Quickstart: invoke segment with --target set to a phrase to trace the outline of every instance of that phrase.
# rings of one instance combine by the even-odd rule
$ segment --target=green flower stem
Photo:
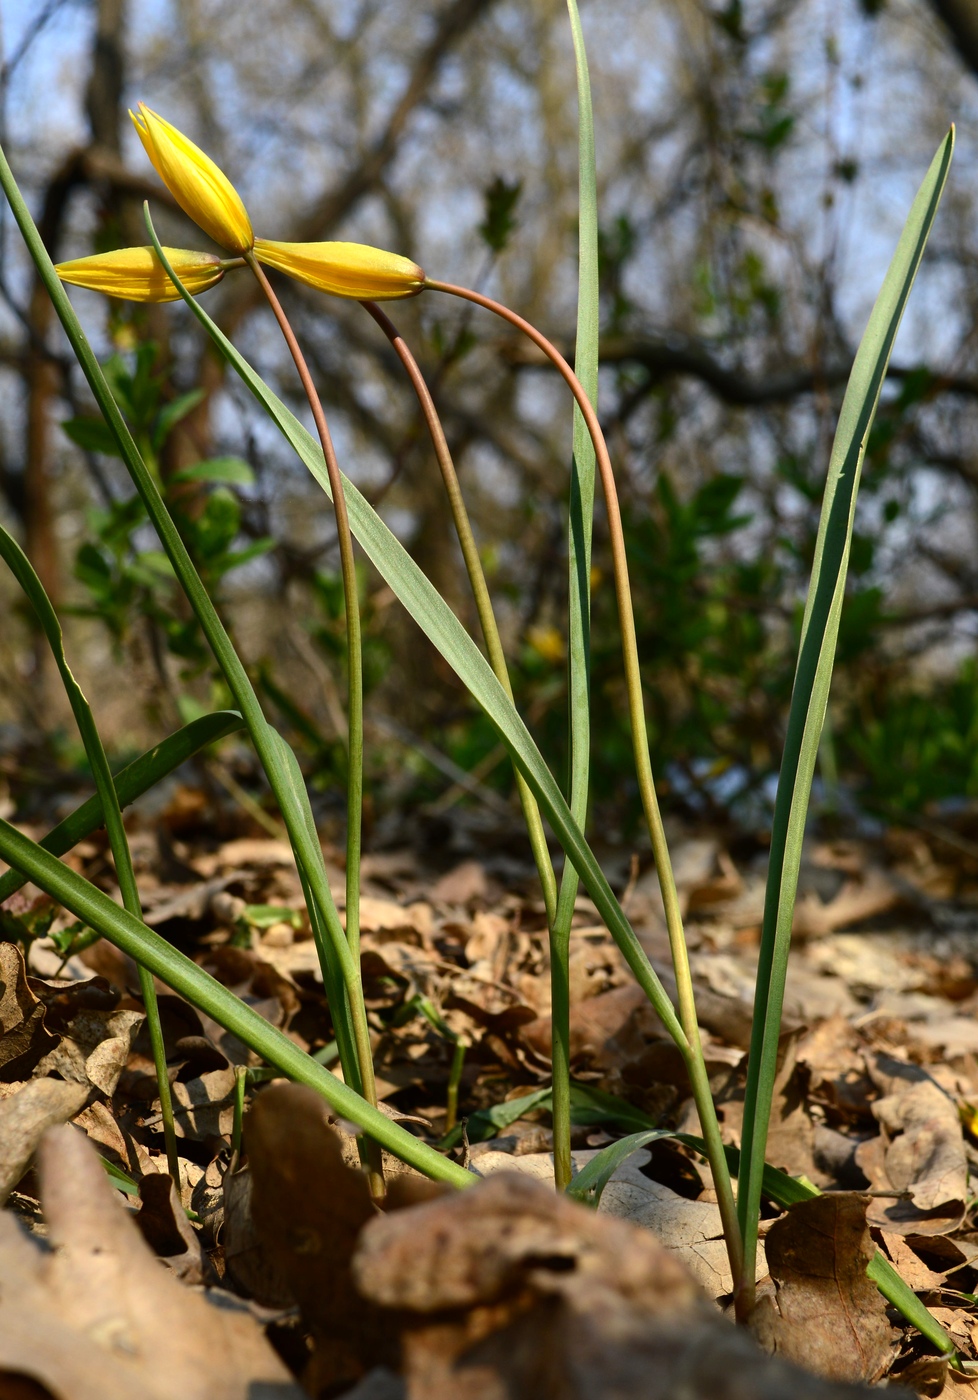
[[[593,443],[606,502],[636,770],[661,889],[677,986],[679,1019],[688,1044],[684,1056],[710,1162],[733,1276],[742,1277],[742,1240],[730,1176],[725,1157],[703,1057],[680,906],[652,774],[636,635],[621,514],[610,456],[595,411],[570,365],[543,334],[511,309],[476,291],[428,278],[426,287],[466,299],[496,314],[521,331],[548,357],[572,391]]]
[[[346,916],[347,938],[355,957],[359,958],[359,912],[363,785],[363,713],[362,642],[355,557],[341,474],[322,404],[301,348],[283,308],[265,272],[253,254],[245,256],[275,316],[294,362],[313,416],[322,448],[332,490],[343,583],[348,657],[348,782],[347,805]]]
[[[441,421],[424,377],[412,353],[400,332],[376,303],[365,301],[361,303],[384,332],[402,363],[414,390],[426,422],[445,487],[471,587],[491,666],[511,701],[513,694],[508,668],[483,568],[453,461]],[[523,776],[516,771],[516,782],[532,851],[541,883],[549,925],[553,922],[557,904],[557,889],[553,866],[538,804]]]
[[[145,965],[154,975],[237,1037],[279,1073],[314,1089],[330,1106],[336,1115],[352,1122],[395,1155],[429,1177],[460,1188],[472,1185],[479,1179],[409,1133],[371,1105],[208,973],[96,888],[5,820],[0,819],[0,858],[25,873],[41,889],[131,957]]]
[[[364,756],[362,641],[355,556],[341,474],[323,406],[297,338],[271,283],[252,252],[244,258],[253,272],[273,312],[291,354],[315,421],[331,486],[343,582],[347,644],[348,678],[348,753],[346,875],[346,936],[352,959],[356,985],[348,988],[360,1075],[360,1088],[369,1103],[377,1105],[372,1056],[362,989],[359,918]],[[384,1195],[380,1153],[371,1153],[369,1163],[374,1195]]]
[[[6,530],[0,527],[0,554],[28,597],[51,648],[91,767],[125,909],[137,919],[142,919],[141,904],[117,792],[91,708],[68,664],[60,622],[51,602],[27,556]],[[179,1192],[180,1176],[170,1084],[168,1076],[164,1041],[153,975],[140,961],[137,965],[140,990],[144,1003],[158,1088],[168,1170]]]

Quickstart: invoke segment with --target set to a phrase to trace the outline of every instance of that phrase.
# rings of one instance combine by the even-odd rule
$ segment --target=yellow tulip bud
[[[163,302],[176,300],[180,295],[162,265],[152,247],[132,247],[58,264],[55,269],[62,281],[95,290],[120,299],[141,302]],[[225,268],[219,258],[210,254],[185,250],[165,248],[165,253],[175,273],[190,292],[196,294],[218,283],[224,276]]]
[[[277,269],[298,280],[335,296],[360,300],[389,300],[414,296],[424,288],[424,271],[408,258],[362,244],[341,242],[291,243],[256,239],[253,250],[259,262]]]
[[[252,226],[243,202],[231,183],[214,162],[183,134],[144,104],[139,103],[139,115],[129,112],[147,154],[161,178],[182,209],[219,245],[237,254],[248,252],[254,243]]]

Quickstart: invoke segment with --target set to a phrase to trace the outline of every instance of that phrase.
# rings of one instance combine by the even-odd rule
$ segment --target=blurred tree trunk
[[[931,0],[932,7],[944,24],[962,61],[978,76],[978,0]]]
[[[57,365],[46,347],[53,316],[50,300],[38,276],[34,276],[29,311],[32,334],[27,360],[28,416],[25,462],[24,517],[26,549],[47,592],[56,603],[61,593],[55,513],[52,498],[51,451],[51,408],[60,383]],[[86,108],[89,121],[93,154],[106,154],[118,162],[121,156],[120,109],[124,69],[124,27],[127,0],[99,0],[90,77],[86,92]],[[39,227],[50,256],[57,260],[66,211],[73,189],[87,179],[86,152],[74,152],[54,175],[45,193]]]
[[[57,606],[62,591],[52,468],[51,408],[61,385],[59,366],[47,347],[54,316],[50,299],[38,275],[34,275],[29,305],[31,336],[26,359],[27,419],[23,500],[25,548],[48,595]],[[51,257],[56,261],[72,192],[108,161],[109,168],[121,166],[120,106],[124,71],[124,34],[127,0],[99,0],[86,102],[91,138],[89,149],[72,152],[50,180],[43,201],[38,230]],[[37,679],[38,718],[44,723],[51,671],[47,645],[39,636],[35,645],[35,675]],[[113,198],[112,179],[107,180],[108,198]]]

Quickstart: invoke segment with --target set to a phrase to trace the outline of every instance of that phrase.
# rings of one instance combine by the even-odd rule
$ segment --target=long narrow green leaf
[[[244,727],[240,714],[231,710],[214,712],[194,720],[133,761],[112,777],[120,806],[124,808],[165,778],[183,763],[212,743]],[[104,824],[101,802],[97,794],[81,805],[47,834],[40,843],[45,849],[59,857]],[[28,877],[12,869],[0,877],[0,904],[26,882]]]
[[[80,919],[147,968],[180,995],[204,1011],[284,1075],[316,1090],[338,1115],[356,1124],[392,1153],[432,1178],[460,1187],[472,1184],[476,1178],[400,1127],[373,1107],[210,975],[82,877],[5,821],[0,819],[0,857],[13,867],[24,871],[33,882]]]
[[[613,1142],[602,1149],[583,1167],[567,1189],[566,1194],[584,1204],[595,1206],[599,1204],[605,1187],[618,1168],[627,1158],[654,1141],[675,1136],[669,1129],[646,1129]]]
[[[596,451],[579,408],[575,402],[573,417],[573,455],[569,521],[569,692],[571,762],[570,809],[583,831],[587,812],[590,758],[590,584]],[[579,276],[575,373],[594,408],[598,409],[599,305],[598,218],[594,128],[587,55],[576,0],[567,0],[575,57],[578,99],[579,150]],[[576,875],[569,869],[564,880],[575,892],[560,896],[572,906],[577,886]]]
[[[745,1242],[744,1280],[753,1280],[762,1174],[774,1081],[791,928],[811,786],[831,680],[846,579],[857,492],[864,455],[895,338],[941,198],[953,152],[953,127],[934,159],[916,197],[861,342],[850,377],[833,446],[804,621],[774,815],[744,1114],[744,1168],[739,1199],[739,1214]]]
[[[0,525],[0,556],[12,572],[29,600],[49,644],[65,689],[93,775],[109,841],[123,903],[130,914],[141,920],[142,909],[120,804],[106,755],[92,710],[68,663],[60,621],[40,580],[25,553],[4,528]],[[180,1172],[163,1033],[159,1013],[156,989],[151,973],[140,962],[138,976],[157,1079],[169,1171],[179,1191]]]
[[[595,450],[579,407],[575,403],[573,417],[573,443],[568,536],[568,697],[570,768],[570,810],[582,833],[586,827],[590,761],[590,585],[595,469]],[[599,307],[597,199],[593,116],[586,51],[576,0],[566,0],[574,45],[577,82],[579,141],[579,279],[575,371],[592,404],[597,408]],[[579,883],[577,869],[567,860],[562,876],[557,908],[550,934],[551,967],[553,1114],[555,1169],[558,1186],[566,1186],[571,1180],[570,1135],[570,1018],[568,965],[570,930]]]
[[[677,1045],[685,1051],[687,1042],[672,1005],[536,745],[485,658],[443,598],[351,481],[344,476],[344,487],[352,531],[375,567],[442,656],[448,661],[495,726],[515,763],[526,779],[635,976]],[[267,412],[328,496],[329,485],[321,448],[281,400],[267,386],[197,302],[181,288],[182,295],[221,353]],[[158,255],[179,289],[156,235],[151,232]]]

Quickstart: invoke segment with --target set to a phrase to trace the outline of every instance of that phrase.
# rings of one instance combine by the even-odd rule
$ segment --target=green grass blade
[[[942,1354],[953,1360],[958,1355],[952,1339],[934,1316],[902,1278],[882,1252],[878,1249],[866,1270],[867,1275],[876,1285],[882,1295]]]
[[[351,481],[343,477],[351,528],[363,550],[403,605],[460,678],[496,728],[516,767],[521,771],[639,983],[681,1051],[687,1048],[686,1038],[669,999],[576,822],[565,799],[522,720],[480,650],[433,585]],[[328,496],[329,486],[321,448],[281,400],[267,386],[192,296],[183,293],[184,299],[224,357],[260,403]],[[157,242],[157,253],[167,262]]]
[[[32,881],[80,919],[149,970],[193,1005],[200,1008],[284,1075],[316,1090],[338,1115],[354,1123],[398,1157],[429,1176],[457,1187],[471,1185],[477,1178],[420,1141],[368,1103],[210,975],[90,883],[4,820],[0,820],[0,859],[25,872]]]
[[[596,1207],[600,1202],[604,1189],[617,1169],[631,1155],[654,1141],[675,1136],[669,1129],[647,1129],[615,1141],[599,1151],[580,1171],[566,1190],[566,1194],[584,1204]]]
[[[776,801],[758,973],[746,1095],[743,1136],[745,1162],[739,1196],[739,1215],[745,1243],[744,1280],[748,1292],[752,1286],[763,1166],[772,1097],[792,919],[810,791],[830,685],[845,585],[856,499],[864,455],[892,348],[940,201],[953,151],[953,127],[936,155],[916,197],[856,355],[833,446],[804,621]]]
[[[590,583],[595,471],[595,450],[579,407],[575,403],[568,539],[569,581],[568,592],[568,692],[570,768],[570,809],[581,831],[585,831],[588,802],[590,755]],[[592,404],[597,408],[599,307],[597,198],[593,115],[586,50],[576,0],[567,0],[575,56],[578,102],[579,152],[579,283],[575,372]],[[556,914],[550,934],[551,970],[553,1114],[555,1173],[558,1189],[567,1187],[571,1179],[570,1136],[570,1055],[569,948],[570,930],[579,883],[576,868],[567,860],[562,876]]]
[[[112,777],[120,806],[124,808],[165,778],[183,763],[212,743],[245,727],[237,711],[219,711],[194,720],[133,761]],[[59,857],[104,824],[101,802],[97,794],[81,805],[47,834],[39,844]],[[0,904],[26,882],[27,877],[12,869],[0,877]]]

